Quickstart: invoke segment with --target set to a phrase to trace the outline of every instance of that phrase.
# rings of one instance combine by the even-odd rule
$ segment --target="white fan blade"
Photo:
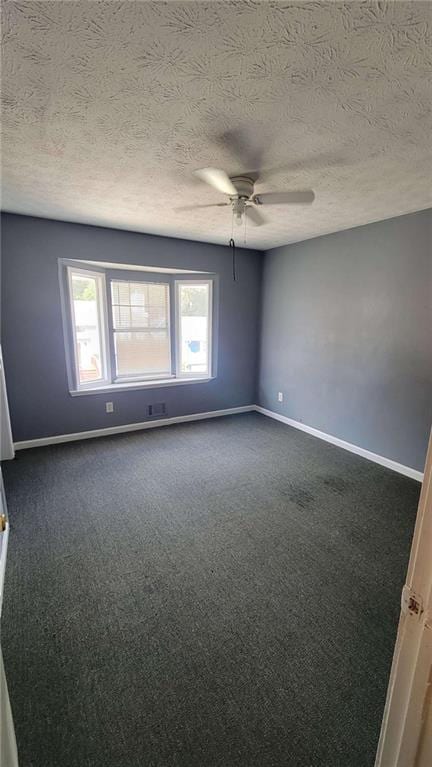
[[[253,224],[257,226],[260,226],[268,222],[266,219],[256,207],[247,205],[245,209],[246,214]]]
[[[267,193],[255,195],[253,199],[256,204],[261,205],[284,204],[311,204],[315,198],[315,193],[311,190],[306,190],[302,191],[284,192]]]
[[[231,196],[237,196],[237,192],[232,182],[224,170],[213,168],[203,168],[197,170],[194,172],[196,176],[211,186],[224,194]]]
[[[192,205],[182,206],[173,208],[176,211],[189,211],[203,208],[222,207],[229,206],[230,204],[229,202],[225,203],[221,203],[205,204]]]

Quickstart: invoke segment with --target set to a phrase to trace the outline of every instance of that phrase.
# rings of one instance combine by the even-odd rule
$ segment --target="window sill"
[[[205,383],[214,380],[215,376],[198,378],[176,378],[147,381],[120,383],[85,389],[75,390],[70,390],[69,393],[72,397],[99,394],[129,390],[152,389],[190,384]]]

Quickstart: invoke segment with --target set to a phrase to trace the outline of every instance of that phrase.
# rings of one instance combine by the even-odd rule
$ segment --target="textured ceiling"
[[[432,206],[431,145],[432,4],[428,2],[260,2],[253,0],[214,2],[3,2],[3,208],[10,211],[223,243],[231,236],[231,213],[228,207],[182,213],[173,210],[178,205],[218,202],[224,198],[193,178],[192,170],[205,166],[221,166],[232,176],[260,164],[266,169],[256,187],[260,192],[312,187],[317,195],[312,207],[267,207],[268,225],[257,229],[248,224],[247,243],[249,247],[268,248]],[[238,245],[243,242],[243,229],[237,233]]]

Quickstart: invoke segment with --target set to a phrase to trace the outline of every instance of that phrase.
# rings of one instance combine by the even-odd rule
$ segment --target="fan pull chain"
[[[233,282],[237,281],[236,264],[236,248],[234,239],[232,237],[229,242],[229,247],[231,248],[232,254],[232,262]]]
[[[229,246],[232,252],[232,269],[233,279],[234,283],[237,279],[236,270],[236,256],[235,249],[234,230],[234,211],[232,211],[231,232],[231,238],[229,242]]]

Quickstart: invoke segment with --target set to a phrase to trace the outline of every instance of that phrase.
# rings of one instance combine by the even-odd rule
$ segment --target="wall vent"
[[[146,412],[147,416],[152,417],[159,417],[166,414],[166,402],[162,402],[153,404],[147,406]]]

